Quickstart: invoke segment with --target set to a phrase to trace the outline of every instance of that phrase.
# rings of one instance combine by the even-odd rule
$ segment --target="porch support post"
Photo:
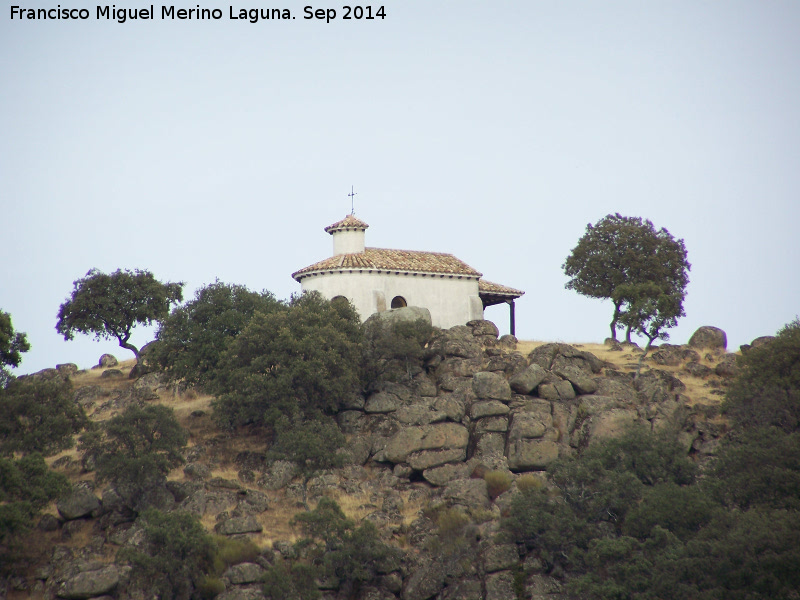
[[[515,304],[514,299],[510,299],[512,300],[507,301],[509,305],[510,309],[510,334],[515,336]]]

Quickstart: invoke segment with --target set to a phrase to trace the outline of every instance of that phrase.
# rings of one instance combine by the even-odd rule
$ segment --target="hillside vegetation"
[[[661,345],[640,362],[641,350],[630,344],[568,344],[518,341],[484,320],[444,331],[434,329],[417,309],[390,310],[360,326],[349,308],[311,297],[284,304],[217,284],[162,324],[157,345],[141,351],[141,364],[104,359],[104,366],[81,372],[67,364],[10,382],[0,393],[0,516],[3,589],[6,598],[217,598],[221,600],[266,598],[390,600],[630,598],[798,598],[800,569],[800,322],[795,322],[741,354],[728,353],[711,327],[687,346]],[[230,320],[231,313],[200,310],[222,301],[249,309],[252,318]]]

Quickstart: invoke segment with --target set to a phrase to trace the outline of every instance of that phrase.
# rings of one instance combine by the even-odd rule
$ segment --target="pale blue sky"
[[[401,1],[385,3],[385,20],[317,22],[302,19],[304,3],[284,2],[298,19],[255,23],[228,20],[228,9],[260,5],[200,4],[224,11],[222,21],[95,21],[96,4],[61,2],[62,7],[89,8],[90,21],[9,21],[11,1],[0,0],[0,217],[4,255],[0,270],[0,309],[11,312],[15,329],[27,332],[32,346],[17,374],[66,362],[90,368],[104,351],[129,359],[129,351],[82,336],[66,343],[55,332],[55,314],[76,280],[90,269],[146,268],[162,280],[186,281],[185,296],[217,278],[286,297],[300,289],[289,274],[330,254],[332,242],[322,228],[348,214],[350,185],[356,186],[356,215],[370,224],[366,243],[371,246],[451,252],[492,280],[528,291],[517,307],[517,334],[522,339],[600,342],[607,336],[612,306],[565,290],[562,263],[589,224],[612,212],[648,218],[686,242],[692,267],[685,317],[671,333],[673,343],[685,343],[697,326],[716,325],[728,332],[730,349],[776,330],[800,313],[800,239],[796,233],[800,214],[800,2]],[[486,314],[507,332],[507,308],[494,308]],[[153,331],[141,330],[134,342],[149,342]]]

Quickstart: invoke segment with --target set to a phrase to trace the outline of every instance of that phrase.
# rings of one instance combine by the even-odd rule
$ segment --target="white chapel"
[[[523,291],[482,280],[482,274],[451,254],[365,247],[365,231],[369,226],[351,214],[324,229],[333,237],[333,255],[293,273],[292,277],[300,283],[303,291],[317,291],[330,300],[341,295],[351,301],[364,321],[374,313],[407,306],[419,306],[429,309],[434,327],[447,328],[483,318],[484,307],[507,302],[510,309],[510,333],[515,334],[514,300],[523,295]]]

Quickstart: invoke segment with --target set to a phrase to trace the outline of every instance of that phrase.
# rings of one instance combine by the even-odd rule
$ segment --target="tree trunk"
[[[621,313],[620,309],[622,303],[615,304],[615,309],[613,317],[610,325],[611,333],[611,339],[617,342],[616,333],[617,329],[616,328]]]
[[[656,337],[650,338],[648,336],[648,342],[643,352],[640,356],[637,366],[636,372],[635,374],[634,381],[638,380],[642,366],[643,362],[651,347],[653,341]]]
[[[132,344],[131,344],[125,339],[119,339],[119,343],[120,347],[124,348],[133,352],[135,356],[136,362],[138,365],[140,362],[140,353],[138,348]]]
[[[630,325],[628,325],[626,332],[626,342],[631,343],[631,334],[632,326]]]

